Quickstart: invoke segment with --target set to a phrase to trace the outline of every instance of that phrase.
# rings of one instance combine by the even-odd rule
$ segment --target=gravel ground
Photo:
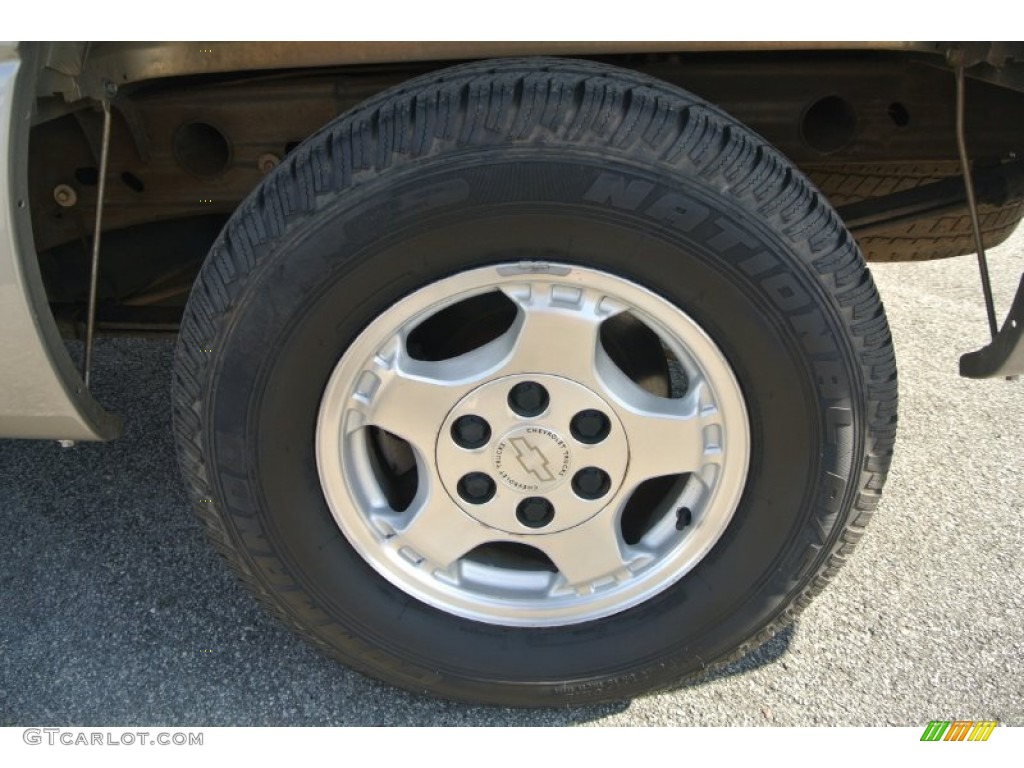
[[[896,457],[882,505],[856,555],[794,626],[728,669],[678,691],[607,706],[560,711],[528,711],[466,706],[406,694],[367,679],[325,658],[268,618],[207,546],[181,490],[168,422],[169,342],[100,340],[94,381],[100,402],[128,416],[124,437],[110,445],[83,444],[66,451],[52,443],[0,441],[0,597],[0,725],[629,725],[921,725],[934,718],[994,719],[1024,726],[1024,527],[1023,523],[1024,383],[964,381],[956,376],[957,356],[987,340],[974,258],[917,265],[880,265],[873,268],[893,326],[900,368],[901,418]],[[1005,313],[1024,264],[1024,228],[991,255],[998,307]]]

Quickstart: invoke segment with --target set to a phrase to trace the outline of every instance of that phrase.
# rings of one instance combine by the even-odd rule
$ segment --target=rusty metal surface
[[[451,65],[447,60],[372,63],[370,57],[426,55],[426,49],[409,44],[330,44],[251,46],[232,43],[193,77],[158,77],[123,86],[115,99],[104,231],[126,237],[105,240],[100,283],[100,322],[153,322],[139,308],[177,306],[188,287],[182,268],[196,265],[209,245],[174,230],[174,254],[158,247],[168,235],[162,225],[227,216],[261,180],[268,169],[307,136],[353,106],[412,77]],[[705,98],[764,136],[816,180],[842,178],[825,192],[838,204],[895,190],[893,163],[937,170],[935,180],[956,173],[953,114],[954,85],[943,58],[921,46],[879,51],[856,49],[856,42],[814,50],[812,44],[712,44],[689,44],[691,52],[602,56],[608,61],[676,84]],[[89,98],[69,104],[53,96],[39,101],[30,147],[31,204],[43,275],[61,327],[78,328],[84,311],[84,276],[96,198],[102,113]],[[978,98],[966,125],[973,149],[985,163],[999,162],[1019,146],[1019,125],[1024,124],[1024,98],[988,83],[972,82],[972,99]],[[813,104],[830,97],[843,97],[856,113],[856,128],[847,142],[825,153],[809,145],[802,121]],[[193,173],[174,144],[180,129],[193,123],[210,124],[227,139],[223,166],[215,173]],[[83,53],[82,62],[134,61],[142,68],[120,73],[129,79],[156,72],[159,44],[93,44]],[[509,52],[490,43],[460,52],[493,55]],[[75,205],[62,205],[53,191],[64,186],[74,191]],[[52,58],[74,75],[75,50]],[[341,52],[350,57],[364,57],[352,65],[335,64]],[[605,44],[574,44],[579,56]],[[216,44],[194,44],[195,50],[217,52]],[[923,245],[912,258],[932,258]],[[439,55],[447,44],[431,44],[430,53]],[[237,66],[244,70],[219,73],[212,70]],[[186,58],[195,52],[175,44]],[[256,61],[264,68],[245,72]]]
[[[151,79],[201,74],[376,64],[440,61],[530,55],[589,56],[630,53],[683,53],[781,51],[846,51],[873,50],[938,52],[938,44],[925,42],[814,41],[742,42],[719,41],[511,42],[108,42],[48,44],[47,59],[57,63],[61,76],[46,82],[52,92],[55,87],[70,100],[100,95],[104,79],[122,85]],[[82,45],[88,46],[82,57]]]
[[[318,78],[304,81],[272,80],[226,86],[210,85],[152,93],[131,99],[115,99],[104,229],[114,230],[152,221],[230,212],[264,176],[263,155],[285,156],[286,150],[346,109],[392,83],[375,77],[349,84]],[[95,211],[102,112],[91,107],[34,128],[30,147],[31,197],[37,243],[41,252],[61,243],[82,239],[90,230]],[[177,129],[194,121],[214,126],[230,140],[229,157],[223,172],[207,177],[191,174],[181,166],[173,148]],[[76,190],[78,201],[74,207],[62,207],[53,198],[53,188],[63,184]],[[142,182],[142,189],[132,188],[124,179],[133,177]]]
[[[115,102],[106,228],[119,229],[146,222],[213,213],[228,213],[263,179],[266,156],[283,157],[291,147],[344,111],[390,86],[444,64],[434,63],[351,71],[283,72],[261,73],[243,78],[163,81],[121,90]],[[712,59],[696,57],[683,63],[658,58],[624,62],[635,69],[675,83],[715,103],[765,137],[802,168],[893,162],[939,163],[956,160],[952,121],[953,84],[947,73],[919,63],[920,55],[837,53],[808,68],[806,56],[752,55]],[[78,170],[98,167],[102,113],[86,101],[72,114],[35,127],[31,149],[32,204],[40,250],[80,239],[93,220],[96,187],[76,178]],[[1024,120],[1024,99],[1009,99],[995,87],[980,82],[975,88],[979,108],[969,116],[968,131],[979,158],[1018,147],[1019,126]],[[840,93],[857,108],[857,136],[839,151],[822,154],[807,147],[800,130],[801,115],[816,99]],[[222,173],[203,178],[182,168],[174,151],[175,131],[192,121],[213,125],[229,140],[229,157]],[[53,189],[68,184],[78,195],[76,207],[62,207],[54,201]],[[889,113],[896,101],[908,110],[909,125],[895,125]],[[143,187],[133,187],[121,177],[138,179]]]

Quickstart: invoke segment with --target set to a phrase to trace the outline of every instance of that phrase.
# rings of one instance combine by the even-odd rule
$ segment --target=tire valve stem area
[[[692,513],[689,507],[679,507],[676,512],[677,519],[676,524],[676,530],[681,531],[690,526],[692,522]]]

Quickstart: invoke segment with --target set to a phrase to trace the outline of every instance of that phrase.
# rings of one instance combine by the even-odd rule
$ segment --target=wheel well
[[[104,215],[104,238],[99,279],[99,322],[101,332],[173,332],[196,271],[224,220],[276,164],[332,118],[387,88],[451,63],[430,61],[220,73],[137,81],[121,87],[114,99],[110,166]],[[903,188],[927,168],[936,179],[955,174],[952,77],[931,54],[876,51],[728,51],[724,52],[618,54],[593,57],[680,85],[717,105],[768,139],[811,177],[837,206]],[[40,97],[30,143],[30,200],[34,233],[49,298],[65,335],[76,335],[82,324],[87,286],[89,241],[95,211],[102,111],[87,98],[68,104],[59,96]],[[997,163],[1019,149],[1017,126],[1024,122],[1024,94],[973,81],[968,134],[978,164]],[[1018,204],[1009,219],[995,208],[997,234],[1005,237],[1024,211]],[[952,253],[920,246],[911,259]]]

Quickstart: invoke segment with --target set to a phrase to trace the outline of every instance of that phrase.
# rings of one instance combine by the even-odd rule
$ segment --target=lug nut
[[[593,444],[603,441],[608,435],[611,428],[610,421],[606,415],[599,411],[591,409],[578,412],[573,418],[570,424],[570,432],[576,440],[585,444]]]
[[[554,507],[548,500],[542,497],[529,497],[518,504],[516,511],[517,520],[524,525],[531,528],[541,528],[550,523],[554,517]]]
[[[491,429],[487,421],[478,416],[470,414],[459,417],[452,425],[451,434],[454,441],[461,447],[467,449],[476,449],[486,444],[491,436]]]
[[[592,500],[600,498],[606,494],[610,488],[610,479],[607,473],[596,467],[585,467],[577,472],[573,477],[571,483],[574,492],[580,497],[587,500]]]
[[[508,405],[519,415],[525,417],[533,417],[539,415],[545,411],[550,401],[549,395],[546,389],[538,383],[531,381],[524,381],[513,386],[508,395]]]
[[[487,475],[480,472],[472,472],[463,476],[456,485],[459,496],[468,503],[477,504],[483,504],[490,500],[495,494],[495,482]]]

